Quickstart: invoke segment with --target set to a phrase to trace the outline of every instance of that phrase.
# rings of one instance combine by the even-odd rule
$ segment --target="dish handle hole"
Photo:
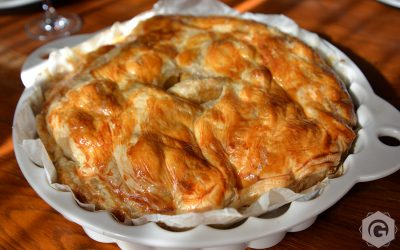
[[[378,137],[379,141],[388,146],[395,147],[400,146],[400,140],[394,137],[385,135],[381,135],[379,136]]]
[[[53,48],[48,48],[46,49],[45,49],[39,52],[38,57],[42,60],[48,60],[51,53],[57,49]]]
[[[40,58],[43,60],[47,60],[49,58],[50,52],[44,52],[40,54]]]
[[[394,128],[382,128],[378,130],[377,136],[380,142],[385,145],[388,146],[392,147],[396,147],[400,146],[400,132],[398,129]]]

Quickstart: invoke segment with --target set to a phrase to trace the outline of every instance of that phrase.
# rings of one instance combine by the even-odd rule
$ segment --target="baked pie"
[[[38,132],[57,170],[58,182],[69,186],[80,201],[95,204],[97,209],[106,209],[122,220],[139,217],[146,214],[180,214],[190,212],[200,212],[227,207],[241,208],[250,204],[271,188],[284,187],[300,192],[336,172],[343,159],[347,155],[355,137],[354,127],[356,122],[352,101],[343,84],[320,55],[301,41],[274,28],[253,21],[230,17],[156,16],[140,23],[131,34],[118,43],[103,46],[92,52],[81,55],[73,73],[60,79],[52,79],[44,87],[45,101],[37,119]]]

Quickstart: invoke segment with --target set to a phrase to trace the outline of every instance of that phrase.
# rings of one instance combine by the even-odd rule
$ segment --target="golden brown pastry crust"
[[[121,43],[105,46],[83,57],[73,76],[49,85],[46,91],[46,101],[37,119],[38,132],[56,166],[59,182],[69,185],[77,196],[84,201],[95,204],[97,208],[112,211],[121,219],[133,218],[150,213],[174,214],[203,211],[225,207],[241,207],[249,204],[273,187],[286,187],[299,191],[311,186],[335,171],[352,144],[356,134],[352,128],[356,122],[351,100],[343,85],[319,54],[299,40],[267,26],[251,21],[227,17],[156,16],[143,22]]]

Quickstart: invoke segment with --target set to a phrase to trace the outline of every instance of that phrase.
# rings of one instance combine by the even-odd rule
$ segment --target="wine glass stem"
[[[51,0],[42,0],[42,8],[45,12],[44,29],[48,31],[49,31],[53,30],[56,24],[56,22],[58,18],[58,16],[55,9],[52,4]]]

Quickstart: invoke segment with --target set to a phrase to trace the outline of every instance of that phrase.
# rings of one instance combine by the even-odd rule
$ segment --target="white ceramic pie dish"
[[[344,162],[344,176],[331,180],[320,196],[310,201],[296,201],[265,218],[250,217],[244,222],[229,229],[218,229],[214,227],[203,225],[181,232],[175,232],[167,230],[154,223],[150,223],[139,226],[129,226],[118,223],[108,212],[93,212],[87,211],[78,206],[70,192],[63,192],[53,189],[47,182],[44,170],[36,165],[30,160],[21,146],[22,139],[31,139],[35,136],[34,132],[16,136],[15,127],[29,126],[29,124],[16,124],[22,108],[34,91],[32,87],[25,89],[16,108],[13,127],[13,140],[16,157],[22,172],[34,190],[51,206],[68,219],[82,226],[87,234],[95,240],[102,242],[114,242],[123,249],[242,249],[248,246],[254,248],[264,248],[272,246],[281,241],[287,232],[294,232],[303,230],[311,225],[320,213],[324,211],[340,199],[356,182],[370,181],[384,177],[400,169],[400,147],[393,147],[383,144],[377,137],[382,136],[389,136],[400,140],[400,113],[392,106],[374,94],[366,78],[353,62],[343,53],[327,42],[319,39],[315,34],[299,29],[296,36],[309,43],[316,44],[316,49],[334,54],[336,59],[332,61],[334,68],[341,74],[345,81],[357,107],[357,115],[360,128],[354,151]],[[80,35],[55,41],[44,46],[33,52],[26,62],[21,73],[21,79],[27,86],[43,68],[46,62],[42,57],[51,50],[74,45],[86,39],[92,35]]]

